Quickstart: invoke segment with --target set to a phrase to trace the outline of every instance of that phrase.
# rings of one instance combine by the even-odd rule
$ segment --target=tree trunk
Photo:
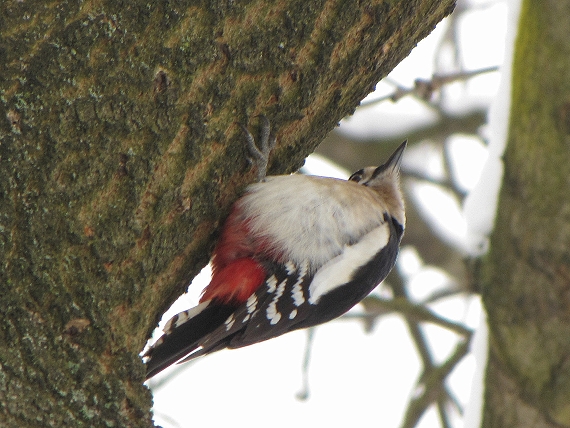
[[[495,229],[491,242],[491,250],[485,261],[483,284],[483,298],[489,316],[490,346],[486,382],[486,402],[482,427],[486,428],[531,427],[570,427],[570,72],[570,2],[555,0],[523,0],[513,67],[513,88],[508,144],[504,158],[505,170]]]
[[[0,426],[151,426],[151,393],[142,385],[144,370],[139,354],[161,314],[185,288],[191,278],[208,260],[217,226],[244,185],[255,177],[248,165],[243,133],[236,122],[258,129],[257,114],[268,116],[280,141],[272,159],[271,173],[293,171],[342,117],[352,112],[359,102],[453,7],[454,0],[366,1],[200,2],[184,1],[130,2],[21,1],[7,0],[0,5],[0,193],[0,301]]]

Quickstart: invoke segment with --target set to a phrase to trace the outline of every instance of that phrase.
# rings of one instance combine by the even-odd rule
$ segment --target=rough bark
[[[491,251],[485,262],[483,284],[483,299],[489,315],[490,339],[489,362],[486,377],[486,402],[482,426],[486,428],[531,427],[570,427],[570,78],[570,2],[523,0],[514,60],[511,116],[507,149],[504,158],[505,171],[499,204],[497,221],[491,243]]]
[[[207,262],[218,224],[245,184],[255,178],[247,163],[243,136],[236,121],[257,129],[256,115],[265,114],[277,130],[279,144],[270,164],[272,174],[294,170],[343,116],[351,113],[361,99],[452,9],[454,0],[364,1],[245,1],[227,2],[157,1],[6,1],[0,5],[0,300],[0,426],[151,426],[151,394],[142,384],[144,368],[138,355],[163,311],[180,294],[196,272]]]

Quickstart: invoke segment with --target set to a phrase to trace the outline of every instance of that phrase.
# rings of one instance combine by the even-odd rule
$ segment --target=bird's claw
[[[271,133],[270,123],[266,116],[262,115],[258,115],[261,121],[261,126],[260,145],[256,144],[255,139],[251,133],[243,124],[239,123],[238,124],[246,136],[246,142],[251,156],[248,160],[257,166],[258,181],[264,181],[266,176],[270,153],[276,144],[276,138]]]

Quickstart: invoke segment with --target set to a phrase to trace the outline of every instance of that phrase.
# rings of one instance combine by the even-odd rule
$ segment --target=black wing
[[[223,324],[207,335],[200,343],[201,349],[188,356],[184,361],[225,348],[237,348],[246,346],[279,336],[294,329],[296,325],[305,318],[309,312],[306,291],[312,277],[307,269],[307,265],[296,266],[291,263],[281,264],[274,264],[266,265],[268,276],[266,280],[248,300],[240,306],[225,320]]]
[[[355,268],[347,282],[334,287],[315,301],[310,301],[310,286],[314,276],[308,269],[307,262],[297,266],[290,262],[284,264],[266,263],[267,279],[246,302],[236,307],[210,302],[207,307],[178,326],[160,339],[157,347],[149,351],[148,372],[147,379],[187,355],[182,362],[226,348],[239,348],[263,341],[297,329],[309,327],[324,323],[345,313],[370,293],[388,274],[395,264],[403,227],[386,215],[385,227],[389,229],[388,242],[383,246],[363,265]]]
[[[318,325],[338,317],[348,311],[365,297],[388,275],[395,263],[403,230],[402,226],[386,215],[385,227],[389,229],[388,242],[383,246],[362,266],[356,267],[349,280],[324,294],[315,302],[310,301],[310,286],[314,276],[308,269],[306,262],[297,267],[291,262],[284,264],[272,264],[265,267],[269,273],[267,279],[249,299],[235,310],[222,325],[206,336],[201,342],[202,349],[190,355],[187,360],[225,348],[239,348],[270,339],[291,331]]]

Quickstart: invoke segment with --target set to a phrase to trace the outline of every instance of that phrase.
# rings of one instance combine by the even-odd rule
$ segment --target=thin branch
[[[455,295],[467,293],[465,289],[457,287],[447,287],[445,288],[439,289],[431,293],[424,299],[418,304],[422,305],[426,305],[448,297],[457,296]]]
[[[445,58],[447,58],[445,47],[450,46],[453,53],[452,60],[452,65],[459,69],[463,69],[464,61],[460,45],[459,37],[460,33],[459,26],[460,26],[459,22],[464,12],[470,9],[466,4],[466,2],[459,0],[456,4],[454,11],[447,19],[448,25],[435,50],[433,62],[434,70],[440,69]]]
[[[310,328],[305,331],[307,332],[305,350],[303,361],[302,370],[302,388],[296,395],[297,399],[304,401],[308,399],[310,395],[309,378],[309,373],[311,354],[312,349],[314,341],[315,328]]]
[[[163,412],[159,412],[155,414],[155,416],[159,416],[162,419],[167,422],[174,428],[182,428],[182,425],[176,420],[167,414]]]
[[[412,178],[417,180],[435,185],[447,190],[451,191],[458,198],[462,200],[467,196],[467,192],[460,189],[456,186],[453,180],[447,177],[442,179],[438,179],[431,176],[427,174],[423,174],[417,171],[412,171],[404,170],[403,175],[408,178]]]
[[[405,87],[394,82],[391,83],[397,88],[393,93],[377,99],[362,102],[360,107],[365,107],[379,103],[388,100],[395,102],[406,96],[410,95],[424,102],[429,102],[435,92],[441,89],[444,85],[459,81],[465,81],[471,78],[485,73],[494,72],[499,70],[499,66],[493,66],[476,70],[468,71],[461,71],[445,75],[434,74],[430,80],[421,79],[419,78],[415,80],[414,87],[410,88]],[[431,104],[428,105],[431,107],[436,107]],[[389,78],[385,80],[390,82]]]
[[[462,358],[469,352],[470,338],[460,342],[450,357],[442,365],[425,370],[421,377],[416,390],[422,392],[412,399],[408,407],[402,428],[413,428],[418,422],[429,406],[439,401],[442,393],[450,397],[445,388],[445,379],[451,372]]]
[[[417,323],[420,322],[427,322],[438,325],[454,332],[464,337],[468,337],[472,334],[472,330],[461,324],[449,320],[438,315],[431,310],[420,304],[413,303],[404,297],[396,297],[392,299],[385,299],[374,296],[369,296],[362,301],[362,303],[368,313],[378,316],[393,312],[397,312],[403,315],[409,321]]]
[[[449,420],[445,405],[446,405],[446,400],[440,397],[437,402],[438,413],[439,415],[441,424],[443,428],[452,428],[452,426]]]
[[[461,326],[458,330],[464,332],[463,338],[455,352],[445,363],[439,366],[435,365],[427,341],[419,324],[410,317],[406,317],[406,323],[411,336],[422,360],[424,369],[416,386],[416,391],[421,391],[410,402],[401,428],[413,428],[431,404],[437,403],[440,417],[443,426],[447,428],[448,420],[445,406],[447,402],[457,403],[453,395],[445,384],[445,378],[469,350],[469,343],[472,335],[471,330]],[[401,281],[391,281],[390,286],[396,299],[408,300],[407,291]],[[421,309],[418,313],[428,317],[436,314],[427,314]],[[409,308],[415,306],[420,306],[409,302],[411,306],[404,304],[403,306]],[[446,319],[444,324],[449,323]],[[451,324],[457,327],[456,323]],[[415,309],[411,312],[416,313]]]

